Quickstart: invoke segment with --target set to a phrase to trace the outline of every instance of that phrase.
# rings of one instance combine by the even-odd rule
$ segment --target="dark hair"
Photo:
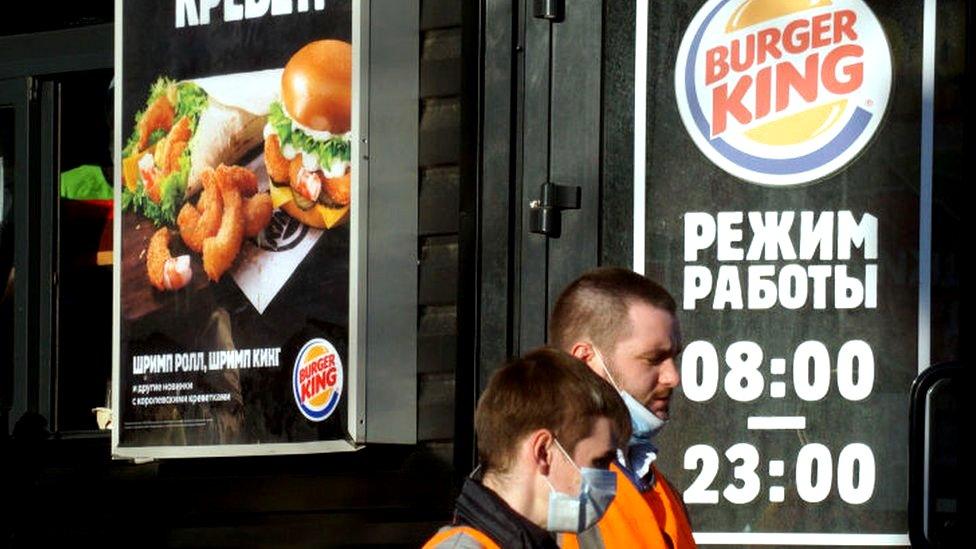
[[[514,451],[525,436],[539,429],[550,430],[568,453],[572,454],[577,443],[591,434],[595,419],[606,416],[611,422],[615,445],[621,446],[629,439],[631,428],[629,415],[621,398],[611,385],[590,370],[583,362],[560,350],[544,347],[531,352],[506,364],[493,375],[479,401],[475,415],[475,428],[478,440],[478,454],[485,471],[504,472],[511,466]]]
[[[631,270],[615,267],[603,267],[586,272],[564,289],[556,301],[549,321],[549,343],[565,351],[578,340],[590,340],[605,350],[613,350],[620,338],[630,333],[631,325],[628,314],[630,306],[635,303],[645,303],[675,315],[676,304],[672,296],[661,285]]]

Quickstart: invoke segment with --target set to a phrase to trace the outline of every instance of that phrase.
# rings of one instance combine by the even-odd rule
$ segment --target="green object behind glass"
[[[113,199],[113,190],[105,178],[100,167],[93,165],[84,165],[61,173],[60,182],[60,194],[61,198],[76,200]]]

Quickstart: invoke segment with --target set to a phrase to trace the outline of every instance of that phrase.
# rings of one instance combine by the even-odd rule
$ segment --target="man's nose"
[[[675,359],[672,357],[667,360],[662,364],[662,368],[659,377],[659,384],[669,388],[674,388],[678,386],[680,382],[680,376]]]

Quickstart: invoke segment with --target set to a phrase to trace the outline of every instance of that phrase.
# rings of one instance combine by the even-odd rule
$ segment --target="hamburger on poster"
[[[347,218],[351,198],[350,179],[351,135],[352,49],[349,43],[337,40],[319,40],[306,45],[291,57],[282,73],[280,101],[272,102],[265,131],[265,161],[271,183],[271,193],[275,206],[308,226],[325,229],[334,227]]]

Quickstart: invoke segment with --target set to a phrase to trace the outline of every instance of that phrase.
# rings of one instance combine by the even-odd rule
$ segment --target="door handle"
[[[561,211],[569,209],[579,209],[581,202],[581,187],[562,185],[549,182],[540,186],[540,198],[529,202],[530,211],[529,226],[530,232],[544,235],[550,238],[559,238],[561,231]]]

